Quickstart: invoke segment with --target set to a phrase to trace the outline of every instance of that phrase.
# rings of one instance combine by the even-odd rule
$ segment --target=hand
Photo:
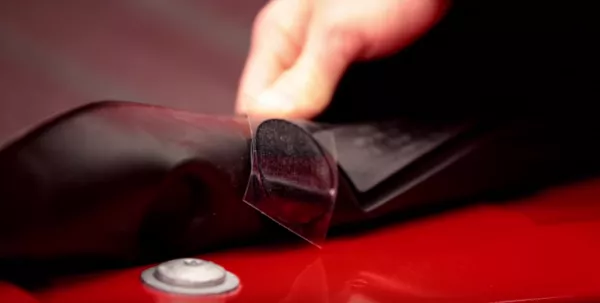
[[[341,77],[350,64],[356,61],[373,59],[396,52],[426,32],[441,18],[448,4],[448,0],[272,0],[258,15],[255,21],[250,52],[241,80],[236,107],[236,112],[252,115],[294,118],[312,118],[326,108]]]

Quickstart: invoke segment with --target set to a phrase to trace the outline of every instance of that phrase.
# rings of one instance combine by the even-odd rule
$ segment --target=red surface
[[[6,283],[0,281],[0,302],[21,303],[37,303],[38,301],[33,297],[25,291],[13,285]]]
[[[312,249],[258,248],[199,256],[221,264],[241,278],[242,287],[238,293],[228,297],[200,299],[166,296],[148,290],[140,283],[139,275],[143,268],[101,273],[57,282],[52,288],[31,293],[0,281],[0,303],[51,302],[389,302],[421,302],[426,301],[477,302],[600,302],[600,202],[600,180],[550,191],[521,201],[503,204],[482,204],[349,237],[329,240],[320,253]],[[170,7],[159,1],[104,1],[100,6],[73,0],[51,1],[2,1],[0,5],[0,146],[20,131],[58,112],[92,101],[106,99],[133,100],[208,113],[227,113],[231,111],[239,74],[245,57],[251,20],[264,1],[252,0],[237,1],[235,6],[226,4],[233,1],[184,1]]]
[[[197,299],[192,297],[169,296],[155,292],[142,285],[139,276],[144,267],[112,272],[108,272],[56,282],[55,287],[31,294],[42,302],[332,302],[600,302],[600,202],[600,179],[546,191],[519,201],[499,204],[484,203],[442,214],[398,224],[356,235],[329,240],[322,251],[311,248],[261,248],[238,250],[199,256],[218,263],[239,276],[243,284],[237,293],[228,296]]]

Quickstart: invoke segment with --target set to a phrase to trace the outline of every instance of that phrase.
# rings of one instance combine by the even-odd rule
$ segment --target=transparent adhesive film
[[[244,201],[287,229],[320,248],[326,237],[335,204],[338,182],[335,141],[332,133],[312,122],[275,119],[255,119],[249,118],[252,134],[251,154],[252,168],[248,186],[244,197]]]

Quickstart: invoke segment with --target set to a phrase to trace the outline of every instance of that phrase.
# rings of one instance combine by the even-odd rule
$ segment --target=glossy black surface
[[[103,256],[125,259],[131,259],[173,252],[182,253],[202,247],[206,248],[255,233],[259,221],[255,212],[240,201],[246,187],[249,170],[249,150],[250,136],[247,121],[198,115],[157,107],[127,103],[112,103],[108,102],[84,107],[57,118],[0,151],[0,238],[3,244],[0,248],[0,258],[38,258],[45,259],[68,256]]]
[[[159,107],[122,102],[105,102],[85,106],[49,121],[0,151],[0,271],[11,280],[48,266],[49,271],[67,271],[92,265],[92,260],[101,260],[103,266],[132,262],[136,263],[182,256],[244,243],[271,242],[286,238],[279,227],[243,201],[251,171],[251,128],[246,119],[200,115]],[[258,126],[257,157],[264,189],[272,196],[289,198],[288,193],[316,194],[337,183],[337,195],[331,226],[333,231],[341,231],[346,227],[370,221],[386,222],[381,217],[403,220],[416,210],[433,211],[437,206],[452,207],[477,199],[499,199],[498,194],[520,194],[552,183],[584,177],[598,171],[600,149],[594,140],[596,120],[581,119],[566,124],[550,115],[515,119],[487,119],[464,128],[442,144],[435,144],[424,153],[403,159],[402,165],[388,167],[383,172],[381,164],[365,147],[354,143],[365,138],[364,127],[381,128],[385,133],[380,144],[367,147],[380,149],[382,157],[398,157],[398,148],[417,148],[440,131],[424,121],[412,125],[409,139],[400,146],[389,142],[403,136],[403,129],[393,127],[406,124],[410,120],[398,120],[392,123],[378,123],[315,126],[308,132],[282,120],[269,120]],[[316,144],[323,134],[336,134],[337,172],[320,168],[328,168],[330,150]],[[353,174],[358,169],[371,169],[375,175],[385,173],[371,188],[359,189],[360,175]],[[292,175],[293,187],[304,191],[281,190],[282,172],[309,173]],[[293,211],[287,219],[311,212]],[[313,186],[312,191],[305,190],[307,185]]]

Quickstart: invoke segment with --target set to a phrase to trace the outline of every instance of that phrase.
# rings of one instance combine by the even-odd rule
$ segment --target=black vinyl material
[[[153,259],[191,254],[238,243],[257,240],[274,231],[267,218],[243,202],[251,171],[251,151],[252,134],[247,119],[208,116],[175,111],[167,108],[120,102],[104,102],[83,107],[53,119],[0,151],[0,257],[3,261],[98,257],[124,261]],[[466,201],[537,188],[554,182],[587,176],[597,171],[599,148],[592,139],[596,131],[594,120],[583,120],[566,124],[549,116],[520,119],[470,121],[460,127],[434,127],[426,121],[398,120],[394,122],[338,125],[324,124],[302,135],[291,136],[286,121],[268,120],[262,129],[268,133],[258,144],[261,159],[278,159],[275,166],[262,167],[267,193],[308,193],[305,186],[314,184],[314,176],[296,174],[297,180],[282,180],[281,172],[291,169],[325,173],[320,167],[302,165],[301,157],[324,155],[331,151],[317,148],[319,133],[335,134],[338,182],[328,181],[333,171],[322,176],[322,186],[338,185],[332,221],[332,230],[439,205],[451,206]],[[373,140],[368,147],[356,143],[365,139],[365,128],[379,130],[377,134],[366,134]],[[401,162],[379,160],[401,156]],[[405,156],[405,148],[414,151]],[[281,192],[282,184],[290,188]],[[289,153],[290,148],[302,153]]]

